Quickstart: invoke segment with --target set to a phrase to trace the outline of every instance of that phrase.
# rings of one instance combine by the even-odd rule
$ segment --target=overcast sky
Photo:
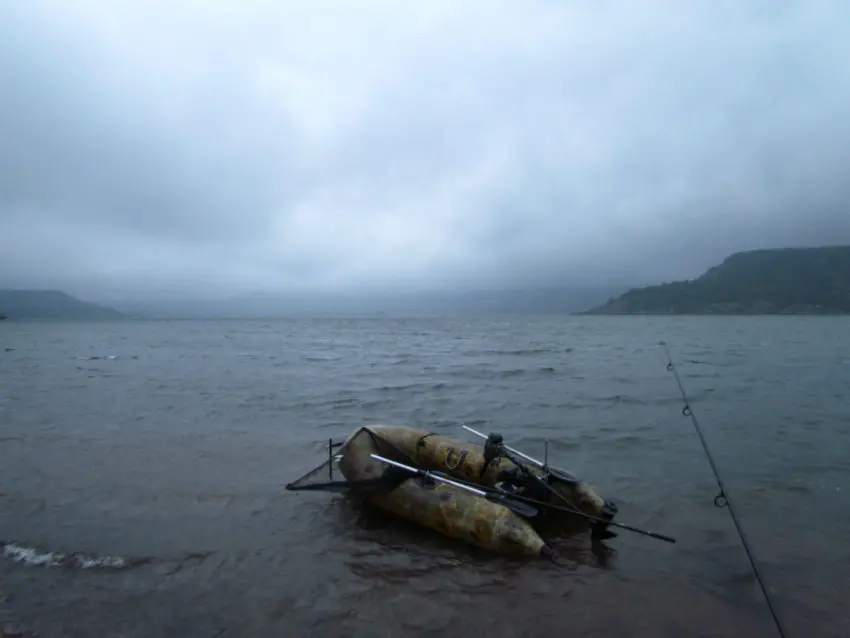
[[[647,281],[692,277],[737,249],[850,242],[850,2],[712,0],[708,1],[472,0],[134,1],[2,0],[0,9],[0,286],[53,287],[93,294],[125,288],[144,294],[179,289],[197,291],[381,286],[522,285],[608,281]]]

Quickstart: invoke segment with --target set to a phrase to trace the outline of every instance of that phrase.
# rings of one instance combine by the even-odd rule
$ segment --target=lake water
[[[0,560],[0,623],[20,624],[45,636],[315,636],[378,637],[462,635],[510,638],[569,635],[614,637],[777,636],[728,512],[711,504],[718,488],[658,342],[666,339],[731,497],[791,636],[850,636],[850,501],[850,320],[842,318],[558,317],[254,321],[145,321],[102,323],[0,323],[0,538],[7,544]],[[619,521],[677,537],[673,545],[624,531],[609,543],[610,554],[594,552],[586,534],[560,540],[558,564],[493,557],[367,510],[338,495],[284,491],[282,486],[325,459],[324,444],[367,422],[409,424],[471,441],[459,424],[502,433],[512,446],[537,457],[550,438],[550,461],[584,477],[604,496],[618,500]],[[42,564],[49,552],[80,552],[94,559],[58,566]],[[125,559],[123,569],[96,563],[106,555]]]

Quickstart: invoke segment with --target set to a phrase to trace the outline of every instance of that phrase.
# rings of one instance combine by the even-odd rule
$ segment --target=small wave
[[[354,400],[334,401],[330,403],[332,410],[343,410],[355,407],[365,410],[371,410],[392,402],[391,397],[386,399],[379,399],[365,400],[367,399]]]
[[[138,559],[132,560],[119,556],[103,556],[89,555],[77,552],[67,553],[45,550],[12,542],[2,543],[4,556],[14,561],[30,566],[57,567],[69,567],[81,569],[123,569],[145,563],[149,559]]]
[[[514,369],[510,370],[504,370],[499,372],[498,376],[501,378],[510,378],[520,376],[526,373],[526,370],[522,369]]]
[[[342,360],[343,357],[334,355],[327,355],[323,356],[315,355],[303,355],[302,360],[307,362],[314,363],[324,363],[338,361]]]
[[[652,403],[639,397],[621,394],[617,394],[598,398],[598,401],[602,403],[614,404],[637,405],[648,405]]]
[[[326,403],[336,409],[345,408],[359,405],[364,401],[360,398],[354,397],[346,397],[332,400]],[[323,405],[324,401],[319,403],[314,405]]]
[[[686,358],[681,361],[688,363],[696,365],[704,365],[715,366],[718,365],[714,362],[706,360],[694,359],[690,359]]]
[[[611,436],[608,443],[618,447],[638,447],[646,444],[653,439],[646,436],[633,433],[622,433],[618,432],[615,436]],[[616,430],[612,430],[612,432],[616,432]]]
[[[555,352],[555,350],[548,348],[534,348],[530,349],[502,350],[494,350],[494,354],[500,355],[517,356],[525,356]]]
[[[693,379],[716,379],[722,376],[720,372],[712,372],[708,373],[685,373],[681,376],[684,378]]]
[[[443,382],[427,383],[423,383],[416,383],[401,385],[396,385],[392,386],[386,385],[382,386],[378,389],[383,392],[417,391],[432,391],[445,389],[447,387],[447,383]]]

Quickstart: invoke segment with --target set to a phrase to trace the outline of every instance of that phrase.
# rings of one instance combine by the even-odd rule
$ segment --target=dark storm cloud
[[[48,3],[18,0],[0,5],[0,285],[55,286],[79,289],[218,289],[323,286],[486,284],[610,280],[633,281],[690,277],[736,249],[850,241],[845,168],[850,154],[850,37],[850,5],[840,2],[484,2],[251,2]]]

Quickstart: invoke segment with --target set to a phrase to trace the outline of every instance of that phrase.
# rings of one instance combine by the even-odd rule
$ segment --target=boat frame
[[[524,495],[519,489],[507,489],[499,484],[490,487],[427,468],[419,467],[415,461],[392,443],[364,426],[376,442],[391,449],[386,455],[372,457],[392,465],[396,471],[377,478],[362,480],[336,479],[334,467],[342,457],[337,451],[346,443],[329,438],[326,445],[327,459],[284,487],[290,491],[320,491],[357,494],[362,491],[383,490],[390,491],[398,485],[400,471],[408,477],[418,474],[424,479],[448,482],[489,500],[499,502],[534,524],[549,518],[548,514],[572,514],[592,522],[591,537],[595,542],[612,538],[618,535],[610,530],[610,526],[625,527],[612,521],[618,509],[613,502],[606,500],[600,516],[588,515],[547,485],[549,477],[568,483],[578,483],[579,479],[567,471],[551,467],[548,463],[548,439],[542,462],[504,443],[500,434],[485,435],[463,424],[464,429],[486,440],[484,447],[485,462],[488,454],[508,458],[517,469],[518,473],[537,486],[537,495],[546,490],[557,495],[562,502],[556,503]],[[316,482],[311,481],[323,471],[327,470],[327,480]],[[527,465],[532,465],[543,471],[543,475],[532,472]]]

